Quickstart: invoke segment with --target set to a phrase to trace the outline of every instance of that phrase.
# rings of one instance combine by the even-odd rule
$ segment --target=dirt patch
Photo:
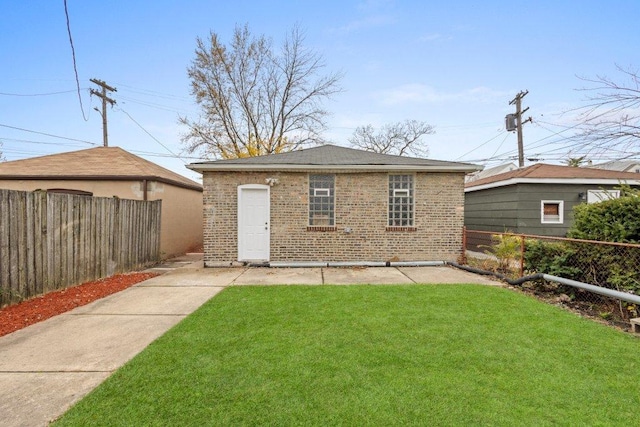
[[[0,309],[0,336],[6,335],[30,325],[37,323],[80,306],[88,304],[94,301],[125,289],[135,284],[159,275],[155,273],[145,273],[137,272],[135,273],[121,274],[71,287],[63,290],[56,291],[15,304]]]

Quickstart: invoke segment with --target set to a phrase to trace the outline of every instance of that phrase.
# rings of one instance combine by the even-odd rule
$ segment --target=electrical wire
[[[496,154],[502,146],[508,137],[510,135],[507,133],[494,152],[491,157],[495,156]]]
[[[561,136],[559,135],[580,125],[569,126],[562,130],[557,132],[539,124],[543,123],[555,126],[554,124],[545,122],[536,121],[534,122],[542,128],[552,133],[552,134],[539,139],[527,145],[527,151],[538,149],[544,147],[552,146],[572,140],[572,137],[563,137],[536,145],[537,144],[555,136]],[[517,152],[517,150],[513,149],[497,154],[496,152],[491,156],[481,160],[487,162],[497,160],[510,160]],[[585,144],[582,142],[577,142],[570,145],[563,145],[562,147],[542,152],[536,153],[536,157],[542,156],[565,149],[580,148]]]
[[[23,139],[0,137],[0,141],[5,142],[15,142],[31,144],[44,145],[53,145],[59,147],[59,146],[78,147],[83,147],[85,146],[78,143],[70,142],[71,143],[52,142],[38,141]]]
[[[507,132],[508,131],[502,131],[495,136],[484,142],[475,148],[463,154],[454,160],[456,160],[456,161],[461,159],[467,155],[477,150],[495,139]]]
[[[147,96],[151,96],[159,98],[172,99],[187,101],[191,101],[191,99],[187,97],[170,94],[160,92],[146,89],[136,88],[132,86],[116,82],[115,84],[119,87],[127,88],[128,91],[135,93],[141,94]]]
[[[88,121],[88,117],[86,117],[85,112],[83,106],[82,99],[80,91],[80,86],[77,68],[75,52],[70,26],[70,22],[69,17],[67,5],[67,0],[63,0],[64,4],[64,8],[66,19],[67,30],[70,44],[72,53],[73,66],[74,70],[79,102],[83,118],[85,122]]]
[[[30,154],[43,155],[50,154],[49,152],[37,151],[32,151],[21,149],[14,149],[3,144],[5,142],[17,142],[25,144],[46,145],[52,145],[58,147],[64,146],[65,147],[77,147],[81,145],[74,143],[66,143],[50,142],[21,139],[0,137],[0,145],[2,148],[3,153],[18,154]],[[176,158],[173,154],[160,153],[138,150],[127,150],[132,153],[147,156],[165,158]],[[203,161],[207,159],[195,156],[183,156],[184,159]]]
[[[10,93],[0,92],[1,97],[2,96],[6,96],[25,97],[29,97],[48,96],[62,94],[71,93],[76,92],[76,88],[71,90],[62,91],[46,93],[30,94],[26,94]]]
[[[148,131],[128,113],[128,112],[121,108],[116,108],[119,110],[129,117],[130,120],[132,121],[142,130],[150,137],[156,142],[164,148],[176,158],[180,160],[185,164],[189,163],[186,161],[180,156],[176,154],[172,151],[165,145],[161,142],[154,136]]]
[[[127,101],[131,103],[137,104],[170,112],[174,112],[178,114],[183,113],[189,113],[196,114],[193,110],[182,109],[178,109],[174,107],[144,101],[133,98],[126,97],[121,95],[119,98],[120,99]]]
[[[159,153],[137,150],[128,150],[129,152],[140,155],[147,156],[165,158],[175,158],[174,154]],[[184,159],[204,161],[208,160],[201,157],[191,156],[183,156],[180,158]]]
[[[95,146],[98,146],[99,144],[92,142],[84,140],[77,139],[61,136],[43,132],[23,128],[2,124],[0,124],[0,127],[2,127],[32,133],[43,135],[55,138],[67,140],[72,141],[80,142]]]

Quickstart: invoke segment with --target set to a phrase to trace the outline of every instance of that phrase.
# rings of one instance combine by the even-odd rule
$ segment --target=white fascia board
[[[248,165],[242,164],[211,164],[209,165],[191,164],[186,166],[187,168],[198,172],[215,171],[297,171],[318,170],[373,171],[394,171],[439,172],[473,172],[479,170],[477,166],[431,166],[409,165],[322,165],[302,164],[298,165],[284,164],[268,164],[258,165],[254,164]]]
[[[616,179],[581,178],[514,178],[507,180],[494,182],[482,185],[465,188],[465,193],[483,190],[487,189],[507,186],[519,184],[559,184],[582,185],[618,185],[623,184],[640,186],[640,180]]]

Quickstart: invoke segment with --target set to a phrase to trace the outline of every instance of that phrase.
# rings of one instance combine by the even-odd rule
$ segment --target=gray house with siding
[[[506,230],[517,233],[553,236],[565,236],[573,221],[573,207],[582,203],[592,203],[610,198],[619,197],[620,193],[618,189],[621,183],[640,187],[640,177],[635,173],[544,164],[537,164],[532,166],[470,182],[465,185],[465,226],[470,230],[502,232]]]

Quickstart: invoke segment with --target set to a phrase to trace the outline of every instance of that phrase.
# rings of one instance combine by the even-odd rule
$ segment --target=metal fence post
[[[467,238],[467,231],[466,226],[463,226],[462,235],[462,247],[461,258],[460,263],[464,265],[465,264],[467,264],[466,252]]]
[[[525,244],[525,236],[521,234],[521,245],[520,264],[520,277],[524,277],[524,264]]]

